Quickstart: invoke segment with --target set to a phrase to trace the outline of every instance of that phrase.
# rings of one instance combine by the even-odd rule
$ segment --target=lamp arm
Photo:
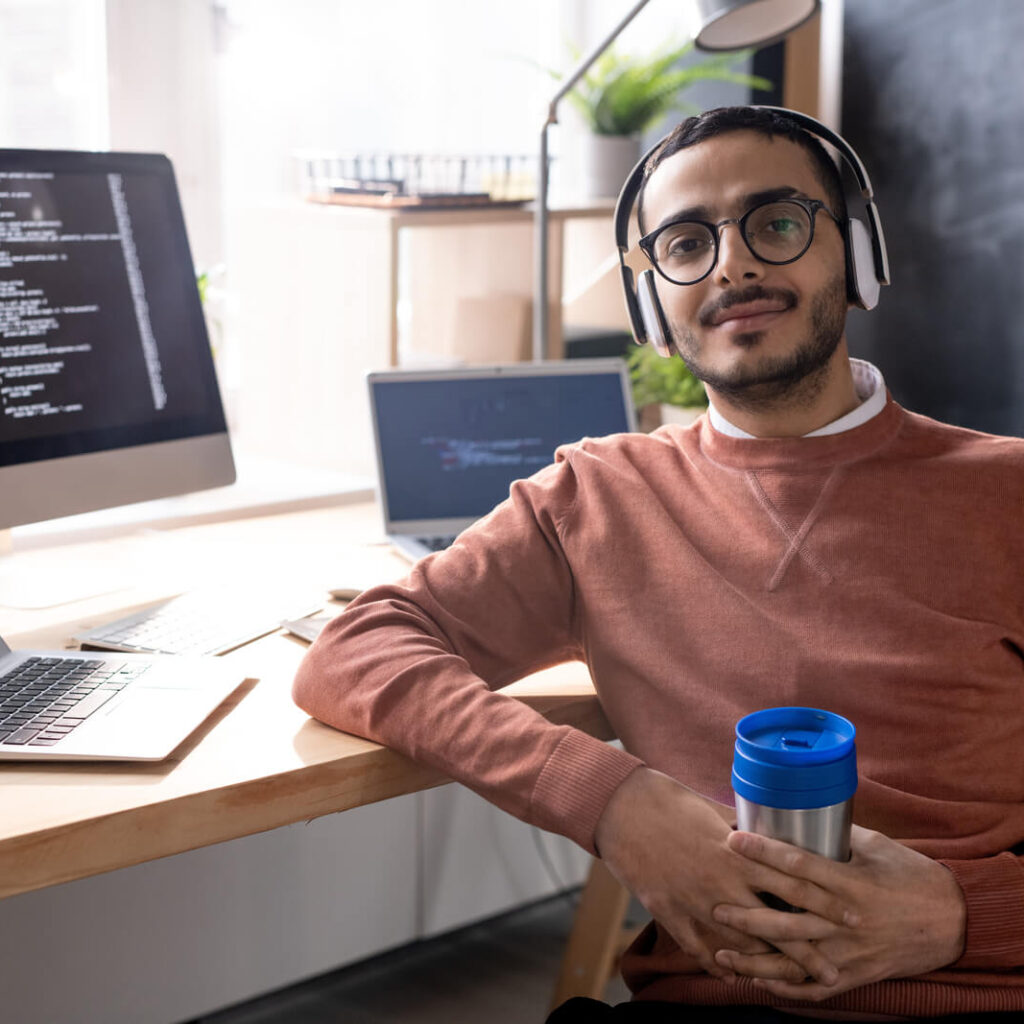
[[[633,19],[647,4],[650,0],[639,0],[602,41],[577,66],[567,77],[549,102],[547,116],[541,131],[535,208],[535,277],[533,323],[533,359],[538,362],[548,357],[548,187],[549,181],[548,128],[557,122],[557,106]]]
[[[547,124],[557,123],[557,105],[575,86],[602,54],[606,51],[625,28],[647,4],[650,0],[639,0],[608,34],[576,67],[563,81],[560,88],[549,101]]]

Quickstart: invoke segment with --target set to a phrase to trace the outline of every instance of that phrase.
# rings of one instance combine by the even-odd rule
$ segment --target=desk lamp
[[[690,0],[694,44],[701,49],[713,51],[738,50],[777,42],[816,13],[820,0]],[[650,0],[639,0],[605,38],[564,80],[561,87],[549,102],[548,113],[541,132],[535,215],[535,266],[533,359],[539,362],[548,356],[548,128],[558,122],[557,109],[560,102]]]

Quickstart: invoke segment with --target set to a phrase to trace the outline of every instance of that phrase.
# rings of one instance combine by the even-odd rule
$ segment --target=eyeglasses
[[[755,257],[765,263],[781,265],[796,261],[807,251],[813,241],[816,212],[823,209],[838,225],[838,220],[825,203],[815,199],[791,198],[764,202],[753,207],[742,216],[713,223],[696,220],[683,220],[666,224],[640,238],[639,245],[659,273],[670,282],[680,285],[695,284],[707,277],[717,264],[720,244],[720,229],[729,224],[736,224],[745,243]]]

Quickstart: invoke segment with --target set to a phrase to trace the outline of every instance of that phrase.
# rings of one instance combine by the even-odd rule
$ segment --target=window
[[[65,148],[104,149],[108,144],[106,61],[103,0],[0,0],[0,139],[6,148]]]

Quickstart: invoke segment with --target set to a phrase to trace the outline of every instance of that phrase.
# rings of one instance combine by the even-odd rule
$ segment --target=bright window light
[[[0,0],[0,137],[7,148],[46,148],[103,149],[108,147],[107,87],[105,35],[105,5],[103,0]]]

